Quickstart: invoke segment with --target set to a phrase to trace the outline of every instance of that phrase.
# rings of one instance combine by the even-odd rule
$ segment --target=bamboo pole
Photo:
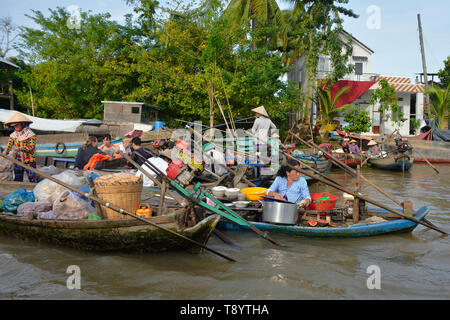
[[[439,174],[440,172],[429,162],[426,158],[419,150],[415,149],[416,152],[423,157],[426,162]]]
[[[85,193],[59,180],[25,164],[1,153],[0,152],[0,156],[19,166],[23,167],[25,169],[35,173],[60,185],[89,199],[98,203],[121,214],[128,215],[138,220],[142,221],[155,227],[179,237],[204,249],[222,257],[230,261],[235,262],[235,260],[224,255],[196,241],[178,233],[169,229],[163,227],[144,218],[138,216],[134,214],[122,209],[115,205],[107,202],[88,193]]]

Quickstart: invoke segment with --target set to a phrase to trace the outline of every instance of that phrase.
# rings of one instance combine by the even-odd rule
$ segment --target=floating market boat
[[[6,213],[0,213],[0,234],[25,239],[70,247],[83,250],[98,251],[148,252],[155,253],[169,251],[194,249],[198,247],[182,238],[136,219],[97,220],[45,220],[31,219]],[[177,218],[184,213],[180,212],[173,215],[149,217],[145,219],[151,222],[190,238],[202,244],[206,243],[219,220],[220,215],[212,215],[202,220],[192,227],[181,230],[178,226]]]
[[[364,237],[389,234],[412,232],[418,224],[408,219],[396,219],[382,222],[372,223],[365,223],[363,219],[360,223],[351,225],[346,227],[312,227],[289,225],[274,224],[262,222],[251,222],[252,225],[263,231],[308,237],[331,238],[349,238]],[[235,224],[221,219],[216,228],[231,230],[250,230],[250,227]],[[414,212],[413,217],[420,221],[424,219],[429,212],[429,207],[422,207]],[[380,215],[390,213],[383,209],[369,208],[368,212]],[[369,217],[363,215],[362,219]]]
[[[395,171],[405,171],[409,170],[412,166],[414,160],[412,156],[404,153],[390,153],[382,152],[382,155],[379,157],[373,157],[368,160],[372,167],[380,169]]]

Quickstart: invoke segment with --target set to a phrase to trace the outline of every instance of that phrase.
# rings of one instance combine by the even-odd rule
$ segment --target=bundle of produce
[[[53,203],[57,198],[63,191],[67,190],[66,188],[48,179],[44,179],[36,185],[33,191],[35,197],[38,202],[49,202]],[[65,171],[61,173],[51,176],[65,183],[74,187],[82,187],[87,185],[85,178],[81,172],[77,173],[74,171]]]
[[[53,203],[32,202],[25,202],[27,203],[20,204],[17,209],[17,216],[22,216],[27,217],[31,219],[35,216],[39,216],[40,213],[46,212],[52,210],[53,205],[51,204]]]
[[[56,200],[53,205],[53,212],[57,220],[58,219],[87,219],[89,214],[95,213],[95,208],[90,205],[89,203],[78,197],[74,193],[70,191],[63,191]]]
[[[2,204],[2,211],[17,214],[17,210],[20,205],[27,202],[34,202],[35,198],[33,194],[33,192],[27,192],[25,188],[21,189],[19,189],[12,193],[6,195]]]

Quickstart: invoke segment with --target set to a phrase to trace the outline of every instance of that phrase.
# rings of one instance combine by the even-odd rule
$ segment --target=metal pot
[[[262,220],[266,222],[281,224],[293,225],[297,223],[298,212],[296,203],[281,202],[268,200],[265,200],[264,203]]]

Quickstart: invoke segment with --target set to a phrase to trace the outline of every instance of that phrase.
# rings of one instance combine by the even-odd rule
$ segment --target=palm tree
[[[272,22],[279,31],[278,38],[282,40],[283,46],[287,40],[287,26],[281,11],[276,1],[274,0],[231,0],[224,13],[224,17],[230,19],[232,28],[240,28],[244,26],[251,26],[252,30],[254,30],[260,25],[264,25],[269,22]]]
[[[450,108],[450,83],[445,90],[440,87],[435,85],[434,85],[427,88],[426,94],[430,94],[430,100],[428,104],[427,103],[428,108],[428,112],[429,118],[435,120],[436,124],[439,129],[445,129],[445,118],[447,115],[447,124],[450,118],[449,114]]]
[[[336,108],[337,102],[343,94],[347,93],[351,88],[347,86],[340,89],[332,99],[331,89],[323,89],[322,87],[318,87],[317,90],[319,101],[320,112],[322,120],[321,121],[322,126],[328,130],[334,119],[339,113],[355,108],[353,104],[346,104]]]

